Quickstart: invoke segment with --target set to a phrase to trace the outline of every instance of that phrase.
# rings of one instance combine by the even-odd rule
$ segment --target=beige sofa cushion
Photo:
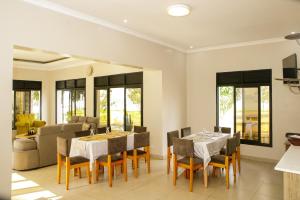
[[[86,117],[81,116],[79,117],[78,118],[78,122],[81,123],[87,122],[86,121]]]
[[[70,122],[71,123],[77,123],[79,121],[79,117],[77,116],[72,116]]]
[[[82,126],[82,131],[85,131],[90,130],[91,126],[91,125],[87,123],[83,123]]]
[[[16,139],[14,142],[14,150],[20,151],[24,151],[33,150],[37,149],[37,144],[35,140],[28,139],[24,138],[25,139]]]

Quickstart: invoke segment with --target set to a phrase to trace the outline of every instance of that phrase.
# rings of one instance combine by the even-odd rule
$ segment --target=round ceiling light
[[[176,4],[169,6],[167,9],[168,14],[171,16],[181,17],[184,16],[188,15],[190,12],[190,7],[188,5],[182,4]]]

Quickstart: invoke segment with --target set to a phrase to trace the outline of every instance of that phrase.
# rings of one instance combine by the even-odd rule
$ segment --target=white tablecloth
[[[221,148],[225,146],[227,139],[228,138],[232,136],[230,134],[214,133],[204,133],[200,132],[202,133],[195,133],[184,138],[187,139],[192,139],[194,143],[194,145],[195,155],[203,159],[204,164],[204,168],[206,168],[211,160],[211,156],[218,154],[219,154]]]
[[[92,169],[94,162],[99,156],[108,154],[107,153],[107,140],[93,141],[83,141],[79,139],[81,138],[73,138],[71,144],[70,155],[71,157],[76,156],[82,156],[86,158],[90,159],[90,164],[91,169]],[[127,136],[127,150],[132,150],[134,146],[133,147],[134,138],[134,134],[131,134]]]

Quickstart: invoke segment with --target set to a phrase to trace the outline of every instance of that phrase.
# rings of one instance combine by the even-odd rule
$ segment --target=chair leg
[[[70,172],[70,158],[66,158],[66,190],[69,190],[69,186]]]
[[[57,153],[57,183],[60,184],[61,176],[61,163],[62,165],[61,161],[61,157],[59,153]]]
[[[167,150],[167,174],[171,173],[170,172],[170,160],[171,156],[169,155],[171,155],[170,151],[170,147],[168,147]]]
[[[134,174],[137,179],[138,176],[138,164],[137,151],[135,148],[133,153],[134,165]]]
[[[233,170],[234,176],[234,183],[236,183],[236,154],[234,153],[233,152],[232,159]]]
[[[111,159],[111,155],[108,155],[108,174],[109,182],[109,186],[112,187],[112,168]]]
[[[123,165],[122,170],[123,168],[122,172],[123,170],[123,175],[126,182],[128,178],[127,175],[127,154],[126,150],[123,154]]]
[[[177,156],[175,153],[173,156],[173,185],[175,186],[176,185],[177,173]]]
[[[239,176],[241,173],[241,169],[240,156],[240,147],[237,147],[237,156],[238,166]]]
[[[88,164],[87,163],[86,172],[88,180],[88,183],[91,184],[91,178],[90,165]],[[81,177],[81,168],[79,168],[79,173]]]
[[[193,192],[193,171],[194,173],[193,168],[193,158],[190,158],[190,167],[189,172],[190,170],[189,176],[190,180],[189,183],[190,181],[189,187],[189,191],[192,192]]]
[[[98,161],[95,161],[95,165],[96,177],[96,181],[100,180],[99,179],[99,166]]]
[[[81,175],[81,168],[80,167],[77,169],[78,171],[79,178],[83,177]]]
[[[226,177],[226,188],[229,189],[229,159],[226,155],[225,162]]]
[[[147,171],[149,174],[151,170],[150,165],[150,161],[151,163],[150,158],[150,147],[148,146],[147,148],[146,146],[147,152],[146,158],[147,162]]]

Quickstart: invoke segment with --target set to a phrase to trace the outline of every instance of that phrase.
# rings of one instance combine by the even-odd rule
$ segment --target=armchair
[[[17,134],[22,134],[27,133],[30,128],[38,128],[46,125],[46,122],[44,121],[39,120],[35,120],[35,115],[33,114],[18,114],[16,117],[16,121],[15,125],[17,130]]]

